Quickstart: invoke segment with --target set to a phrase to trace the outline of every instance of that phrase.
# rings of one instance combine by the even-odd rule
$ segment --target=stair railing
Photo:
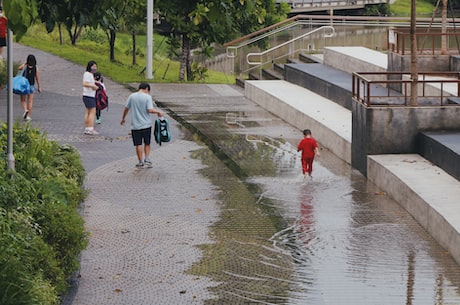
[[[323,37],[328,38],[333,37],[335,33],[334,27],[330,26],[323,26],[318,28],[287,41],[276,46],[266,50],[262,52],[257,52],[247,53],[246,60],[249,65],[264,65],[260,58],[277,50],[286,46],[291,45],[296,42],[303,39],[308,36],[320,31],[324,31]],[[296,53],[297,50],[290,48],[290,53],[285,55],[291,56]],[[252,61],[250,58],[253,57],[259,57],[259,61]],[[270,58],[268,62],[273,60],[276,58]],[[330,30],[330,33],[325,31]]]
[[[246,55],[246,61],[250,68],[245,71],[243,71],[249,74],[251,71],[259,69],[259,73],[261,74],[262,68],[268,64],[271,65],[283,58],[294,58],[296,54],[302,51],[308,51],[308,48],[302,48],[302,41],[309,36],[311,36],[316,33],[323,32],[323,38],[327,38],[334,37],[335,33],[335,30],[333,26],[322,26],[280,44],[261,52],[251,52]],[[261,75],[259,75],[259,79],[262,79]],[[284,50],[287,48],[289,50]]]

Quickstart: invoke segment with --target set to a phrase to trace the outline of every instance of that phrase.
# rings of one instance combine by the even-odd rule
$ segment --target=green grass
[[[393,16],[399,16],[406,17],[411,15],[411,0],[396,0],[394,3],[390,4],[390,9]],[[431,17],[434,9],[434,5],[428,2],[422,1],[417,1],[416,10],[416,16],[421,17]]]
[[[145,51],[146,53],[146,35],[137,35],[136,42],[138,54],[136,57],[136,64],[132,65],[132,42],[131,35],[123,33],[117,33],[115,48],[115,62],[111,62],[109,56],[109,47],[108,40],[103,31],[88,29],[83,31],[81,38],[77,43],[76,46],[72,46],[67,33],[63,30],[64,44],[59,44],[59,34],[57,30],[51,33],[46,33],[43,25],[33,25],[19,43],[45,51],[78,64],[85,66],[89,60],[95,60],[98,64],[98,68],[102,74],[107,76],[113,80],[120,83],[126,83],[146,81],[152,82],[177,82],[179,73],[179,62],[167,58],[167,46],[164,36],[154,34],[153,57],[153,80],[147,80],[143,71],[146,64]],[[204,82],[209,83],[236,83],[234,78],[219,72],[212,71],[208,71],[208,76]]]

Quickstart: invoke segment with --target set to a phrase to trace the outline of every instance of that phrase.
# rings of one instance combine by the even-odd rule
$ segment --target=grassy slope
[[[393,16],[402,16],[407,17],[411,15],[411,0],[397,0],[389,6]],[[416,10],[416,15],[420,17],[431,17],[434,7],[434,5],[427,1],[417,1]]]
[[[130,54],[132,47],[132,40],[130,35],[121,33],[117,34],[115,49],[115,62],[109,61],[109,50],[108,41],[105,35],[102,31],[89,30],[84,33],[81,40],[77,42],[76,46],[71,45],[67,33],[63,32],[64,44],[59,44],[59,35],[57,31],[48,34],[42,25],[34,25],[29,30],[25,36],[21,39],[20,43],[40,49],[79,64],[85,66],[89,60],[95,60],[101,73],[120,83],[147,81],[142,72],[145,67],[145,52],[146,39],[145,35],[139,35],[136,39],[137,48],[139,53],[136,58],[137,65],[132,65],[132,55]],[[153,58],[153,70],[154,82],[178,82],[179,63],[168,59],[166,55],[167,53],[167,46],[164,37],[159,35],[154,35]],[[234,78],[217,72],[209,71],[206,82],[211,83],[234,83]]]

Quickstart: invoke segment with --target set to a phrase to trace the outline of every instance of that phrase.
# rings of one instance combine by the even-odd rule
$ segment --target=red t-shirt
[[[2,16],[1,18],[0,16],[0,38],[4,38],[6,37],[8,21],[6,17]]]
[[[319,147],[318,146],[317,143],[315,139],[311,137],[306,137],[302,139],[298,145],[298,151],[302,151],[302,158],[311,158],[315,156],[315,148]]]

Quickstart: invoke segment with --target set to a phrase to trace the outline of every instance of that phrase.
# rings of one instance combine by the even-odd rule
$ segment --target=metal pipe
[[[7,72],[8,77],[7,104],[8,102],[7,116],[8,142],[7,147],[8,145],[7,152],[7,169],[15,171],[15,160],[13,152],[13,123],[14,125],[13,118],[13,93],[12,89],[13,85],[13,53],[12,49],[13,45],[13,40],[12,38],[13,34],[10,28],[7,31],[7,40],[8,38],[7,47],[7,57],[8,65],[7,63],[8,70],[8,74]]]

